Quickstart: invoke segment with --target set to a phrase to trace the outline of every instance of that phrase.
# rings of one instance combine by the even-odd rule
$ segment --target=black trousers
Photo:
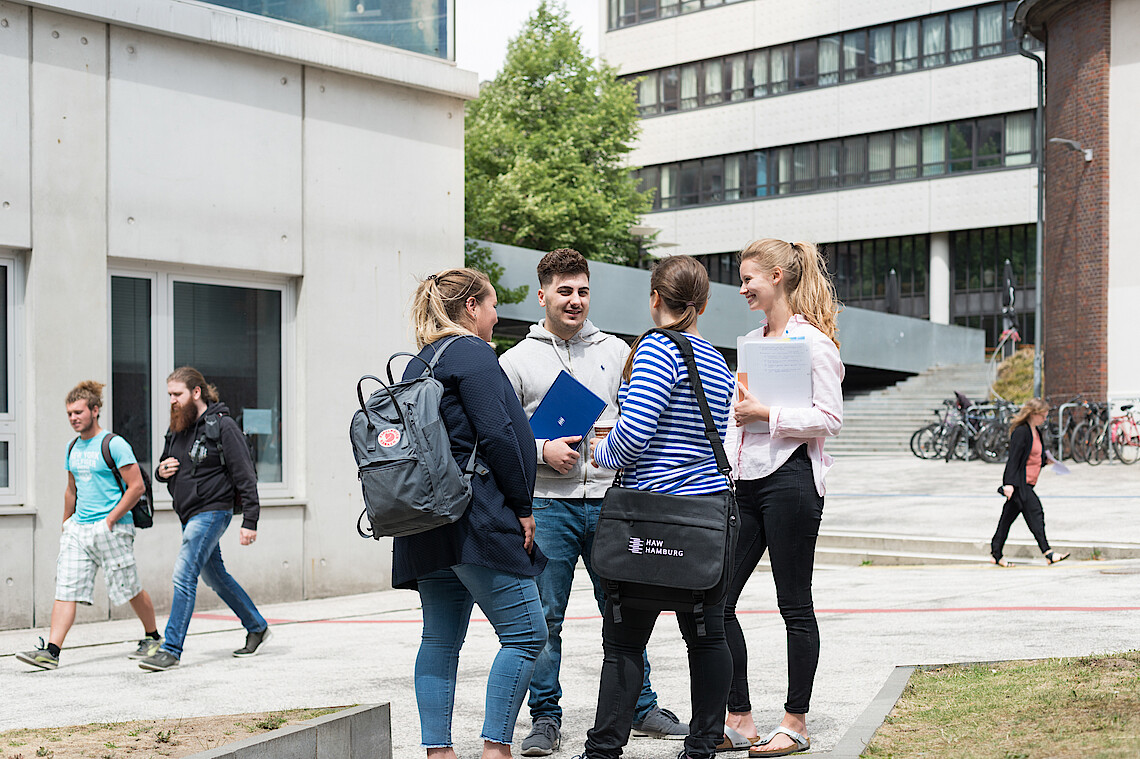
[[[588,731],[584,756],[593,759],[617,759],[628,740],[643,679],[644,652],[660,610],[633,609],[624,603],[621,608],[622,623],[614,623],[611,601],[607,600],[603,620],[603,642],[604,658],[601,673],[597,712],[594,727]],[[692,711],[689,734],[685,740],[686,753],[695,759],[707,759],[715,756],[715,745],[722,740],[726,699],[732,674],[730,657],[725,639],[723,602],[704,609],[705,635],[697,636],[695,614],[677,612],[677,621],[688,650]]]
[[[748,654],[745,638],[735,612],[738,599],[764,552],[768,552],[777,593],[777,603],[786,628],[787,642],[788,688],[784,710],[797,714],[807,714],[819,656],[820,642],[811,589],[815,549],[825,499],[816,492],[811,462],[805,446],[801,446],[778,470],[761,479],[737,481],[737,496],[742,524],[736,550],[733,579],[726,600],[725,615],[726,638],[732,656],[733,674],[727,709],[733,712],[751,711],[748,681]]]
[[[994,559],[1001,559],[1010,528],[1019,514],[1023,516],[1042,553],[1047,552],[1050,547],[1045,532],[1045,523],[1042,504],[1036,494],[1032,485],[1015,486],[1013,496],[1005,502],[997,527],[991,542],[991,554]]]

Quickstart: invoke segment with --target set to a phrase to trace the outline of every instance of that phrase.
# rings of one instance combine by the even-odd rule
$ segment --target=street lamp
[[[1047,142],[1061,144],[1075,151],[1083,154],[1085,162],[1091,162],[1093,159],[1093,150],[1090,148],[1084,148],[1080,142],[1068,139],[1055,137],[1049,139]]]

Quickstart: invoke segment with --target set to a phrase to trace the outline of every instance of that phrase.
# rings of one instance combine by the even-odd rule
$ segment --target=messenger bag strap
[[[695,357],[691,342],[682,333],[662,328],[650,329],[646,334],[655,332],[665,335],[677,345],[688,370],[688,377],[700,408],[705,425],[705,436],[712,447],[718,470],[731,482],[730,474],[732,470],[711,414],[696,364]]]

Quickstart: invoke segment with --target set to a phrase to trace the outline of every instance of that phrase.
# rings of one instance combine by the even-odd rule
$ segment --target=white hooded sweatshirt
[[[545,329],[545,320],[531,326],[527,337],[500,356],[500,363],[529,417],[534,411],[561,371],[565,370],[608,403],[601,419],[617,419],[617,395],[625,362],[631,348],[620,338],[600,331],[587,318],[577,333],[569,340],[563,340]],[[576,499],[581,498],[602,498],[614,479],[614,471],[591,466],[588,461],[588,448],[584,440],[577,447],[582,456],[568,473],[562,474],[542,461],[543,439],[538,439],[535,444],[539,462],[534,494],[536,498]]]

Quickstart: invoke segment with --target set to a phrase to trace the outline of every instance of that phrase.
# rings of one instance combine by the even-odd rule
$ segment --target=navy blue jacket
[[[444,388],[440,411],[451,443],[451,452],[461,468],[467,465],[477,434],[479,446],[477,458],[490,472],[473,476],[473,500],[464,514],[456,523],[414,535],[394,538],[393,588],[416,588],[416,580],[437,570],[460,564],[473,564],[521,576],[536,576],[544,569],[547,560],[535,544],[530,555],[523,549],[524,537],[519,518],[531,515],[536,469],[536,451],[529,421],[491,346],[474,336],[457,339],[446,350],[433,372]],[[423,363],[412,360],[403,374],[406,380],[424,372]],[[435,353],[429,344],[418,354],[429,362]]]

